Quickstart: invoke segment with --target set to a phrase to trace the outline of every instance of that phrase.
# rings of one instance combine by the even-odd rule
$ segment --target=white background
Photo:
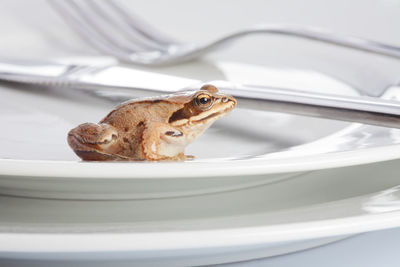
[[[215,33],[225,33],[233,29],[261,23],[284,23],[302,25],[309,25],[328,28],[340,33],[365,37],[400,45],[400,1],[390,0],[370,1],[358,0],[320,1],[316,0],[300,1],[290,1],[270,0],[266,10],[265,1],[257,0],[217,1],[208,0],[200,1],[182,1],[178,0],[160,1],[151,0],[123,2],[131,9],[181,40],[199,42],[212,38]],[[255,36],[242,41],[223,52],[211,55],[211,57],[281,67],[312,69],[340,78],[362,90],[373,94],[383,88],[400,80],[400,60],[391,59],[343,49],[291,38],[279,37]],[[0,57],[23,58],[40,58],[60,56],[97,54],[71,31],[45,1],[3,0],[0,4],[0,34],[1,38]],[[326,246],[306,251],[268,259],[230,265],[231,266],[398,266],[400,241],[400,229],[365,234]],[[0,266],[19,266],[22,262],[2,262]],[[178,8],[182,11],[179,16],[165,16]],[[245,49],[249,53],[241,53]]]

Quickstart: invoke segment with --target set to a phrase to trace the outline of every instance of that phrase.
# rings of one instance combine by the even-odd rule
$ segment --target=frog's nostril
[[[230,100],[226,97],[223,97],[222,100],[223,103],[225,103],[229,101]]]

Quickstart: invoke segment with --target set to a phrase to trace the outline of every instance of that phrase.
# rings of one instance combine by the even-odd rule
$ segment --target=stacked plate
[[[109,163],[81,162],[67,146],[66,135],[70,129],[83,122],[98,122],[114,104],[72,91],[35,88],[0,84],[0,262],[25,266],[72,266],[119,266],[191,266],[232,262],[284,254],[329,243],[363,232],[400,226],[400,200],[398,168],[400,161],[400,130],[275,113],[239,109],[219,121],[186,150],[187,154],[196,156],[194,161],[169,163]],[[200,80],[223,80],[353,96],[367,92],[379,96],[390,82],[390,75],[398,75],[398,62],[374,58],[352,51],[339,50],[293,39],[259,38],[244,40],[235,47],[213,55],[213,59],[149,70]],[[178,0],[165,1],[140,1],[126,5],[156,25],[160,25],[185,41],[198,42],[211,39],[231,30],[262,22],[286,22],[298,25],[317,25],[340,32],[396,42],[393,27],[400,18],[389,3],[369,6],[363,1],[321,3],[313,0],[291,4],[290,8],[283,1],[203,1],[196,3]],[[0,11],[1,56],[16,58],[68,58],[69,62],[82,61],[82,55],[95,54],[56,14],[45,1],[10,1],[2,1]],[[399,98],[399,86],[390,86],[382,97]],[[365,89],[362,93],[354,85]],[[344,16],[336,20],[335,14]]]

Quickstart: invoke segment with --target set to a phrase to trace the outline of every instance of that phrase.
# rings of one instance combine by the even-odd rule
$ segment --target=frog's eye
[[[195,105],[199,107],[201,109],[205,110],[209,109],[212,105],[212,97],[210,95],[202,93],[202,94],[197,95],[194,100]]]

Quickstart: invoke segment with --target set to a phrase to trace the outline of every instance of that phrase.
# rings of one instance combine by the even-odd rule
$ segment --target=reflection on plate
[[[233,190],[269,183],[299,175],[313,170],[362,164],[400,157],[400,149],[393,149],[400,140],[398,130],[306,117],[241,109],[237,109],[229,116],[219,121],[193,144],[188,147],[187,152],[197,157],[194,161],[169,163],[127,162],[112,163],[80,162],[66,143],[66,133],[76,125],[88,121],[95,122],[104,116],[111,107],[110,103],[106,104],[97,99],[77,96],[75,91],[57,91],[32,89],[2,88],[0,102],[0,123],[5,126],[0,133],[0,192],[4,194],[46,198],[87,199],[142,199],[191,195]],[[358,95],[356,91],[348,85],[320,73],[294,70],[271,69],[257,66],[222,62],[204,65],[205,74],[211,67],[223,79],[240,82],[317,91],[326,90],[333,94]],[[390,94],[395,96],[397,91],[393,89]]]

